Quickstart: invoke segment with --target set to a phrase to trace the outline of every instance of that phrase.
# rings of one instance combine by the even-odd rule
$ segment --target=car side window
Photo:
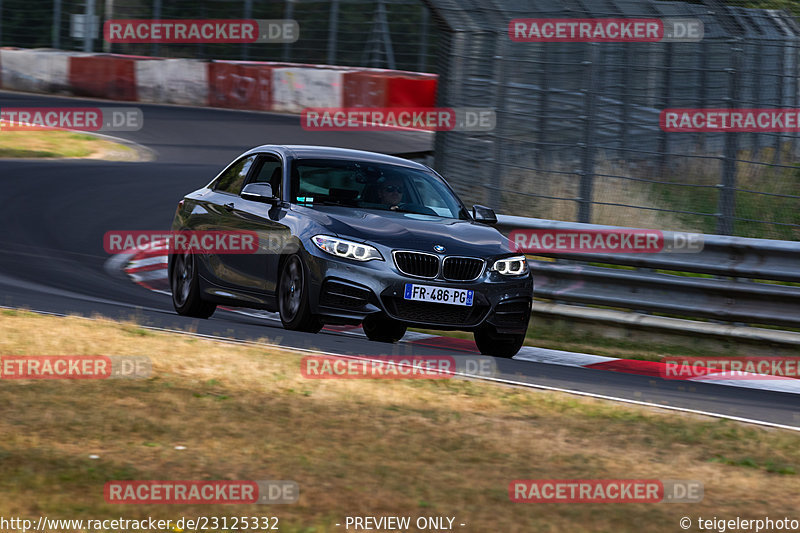
[[[273,196],[278,198],[282,198],[281,194],[282,182],[282,166],[281,161],[278,156],[261,154],[258,158],[254,173],[248,183],[268,183],[272,186]]]
[[[243,187],[245,180],[252,165],[257,156],[253,155],[241,159],[228,169],[217,179],[212,188],[216,191],[229,193],[238,195]]]

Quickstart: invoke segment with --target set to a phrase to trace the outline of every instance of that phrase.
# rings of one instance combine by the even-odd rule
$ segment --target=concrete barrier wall
[[[28,92],[59,93],[69,90],[68,74],[70,54],[65,52],[40,50],[12,49],[1,49],[0,54],[0,65],[3,88]]]
[[[69,58],[68,77],[70,90],[74,95],[106,98],[116,100],[137,101],[136,80],[136,60],[122,57],[85,55],[87,56],[74,56]]]
[[[208,87],[207,66],[205,62],[188,59],[160,59],[156,60],[144,60],[136,62],[136,89],[139,102],[164,103],[203,106],[208,105]]]
[[[308,68],[275,68],[273,72],[273,110],[294,113],[300,113],[304,108],[313,107],[343,107],[342,91],[343,77],[347,71],[339,70],[328,70]]]
[[[435,75],[376,69],[260,62],[210,61],[187,59],[167,59],[109,54],[89,54],[74,52],[5,48],[0,50],[0,85],[5,89],[33,92],[70,94],[118,100],[298,113],[307,107],[434,107],[437,80]]]

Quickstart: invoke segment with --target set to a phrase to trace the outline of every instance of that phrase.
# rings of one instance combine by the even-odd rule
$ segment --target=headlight
[[[495,261],[490,270],[498,272],[500,274],[507,276],[514,276],[523,275],[528,273],[527,259],[523,256],[516,256],[508,258],[502,259]]]
[[[330,236],[322,235],[317,235],[312,238],[315,245],[320,249],[335,256],[360,261],[383,260],[383,258],[377,249],[371,246]]]

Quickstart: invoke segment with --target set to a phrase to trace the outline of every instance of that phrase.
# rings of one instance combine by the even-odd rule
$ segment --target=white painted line
[[[517,381],[506,379],[455,373],[455,374],[470,378],[515,386],[537,389],[617,402],[713,417],[768,427],[783,429],[800,432],[800,426],[792,426],[725,414],[691,409],[592,393]],[[284,351],[295,353],[300,352],[335,356],[345,358],[364,359],[364,356],[351,356],[313,350],[284,346],[279,344],[232,339],[213,335],[209,335],[152,326],[139,325],[144,329],[178,334],[230,344],[257,346],[267,346]],[[69,316],[59,313],[26,309],[24,311],[54,316]],[[90,320],[104,320],[92,317],[72,316],[76,318]],[[0,305],[0,308],[13,309],[17,308]]]
[[[154,256],[140,259],[136,259],[129,262],[126,269],[133,269],[140,268],[146,266],[162,264],[167,265],[168,263],[168,256]]]
[[[134,282],[147,281],[159,280],[164,279],[164,280],[168,279],[168,273],[167,269],[158,269],[160,270],[147,271],[139,273],[128,273],[128,274]]]
[[[579,366],[581,367],[593,364],[617,360],[616,358],[595,355],[582,353],[576,353],[528,346],[524,346],[513,359],[522,360],[540,363],[554,364],[566,366]]]
[[[781,377],[766,378],[762,377],[751,379],[734,378],[730,379],[726,379],[722,377],[712,377],[726,375],[723,373],[717,374],[710,374],[701,377],[691,378],[687,381],[699,382],[762,390],[766,390],[796,394],[800,394],[800,379]]]

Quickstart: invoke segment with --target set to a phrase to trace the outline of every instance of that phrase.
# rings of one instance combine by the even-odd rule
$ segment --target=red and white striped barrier
[[[3,88],[29,92],[58,93],[69,89],[69,81],[68,77],[70,53],[58,51],[35,50],[2,48],[0,52],[0,76]]]
[[[164,103],[203,106],[208,104],[208,87],[207,67],[204,62],[188,59],[157,59],[153,60],[140,60],[136,62],[136,88],[139,102]]]
[[[87,56],[70,56],[68,71],[68,81],[72,93],[79,96],[85,96],[127,101],[137,101],[138,97],[136,89],[136,59],[109,55],[105,56],[85,55]]]
[[[208,62],[208,104],[213,107],[217,107],[268,111],[273,109],[273,98],[272,87],[274,66],[262,64],[244,64],[218,61]]]
[[[437,79],[435,75],[409,72],[333,66],[259,62],[223,61],[206,61],[190,59],[168,59],[110,54],[89,54],[74,52],[5,48],[0,50],[0,84],[3,88],[22,91],[53,93],[63,93],[116,100],[230,108],[248,110],[299,113],[305,108],[385,107],[404,107],[421,108],[434,107]]]
[[[344,71],[302,68],[277,68],[273,71],[273,111],[299,113],[305,108],[314,107],[336,107],[342,103],[342,90]]]

